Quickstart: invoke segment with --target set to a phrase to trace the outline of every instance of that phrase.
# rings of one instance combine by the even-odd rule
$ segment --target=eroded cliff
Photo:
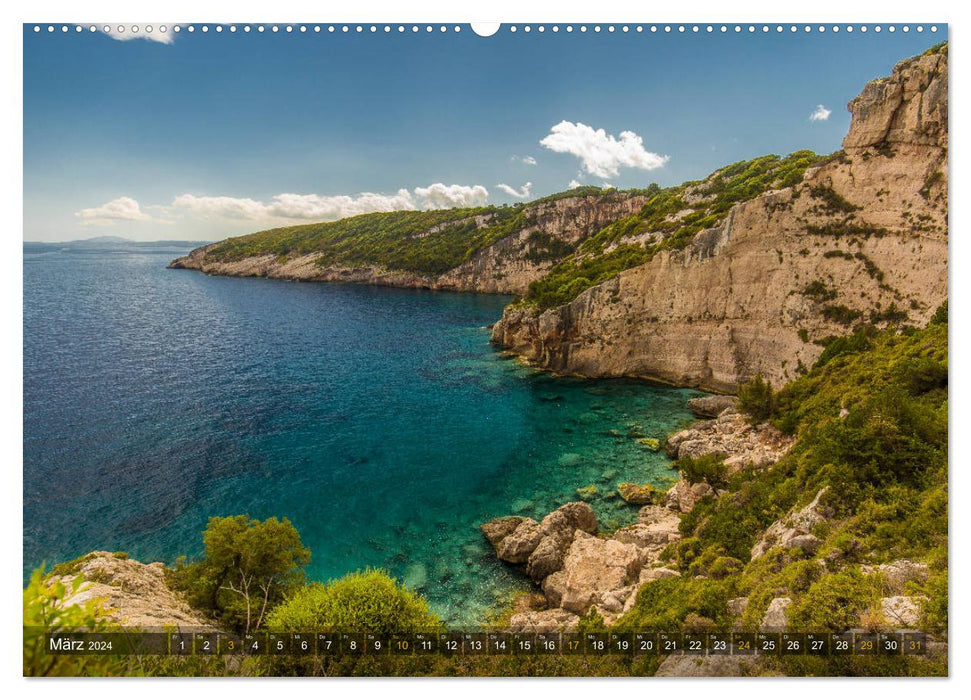
[[[872,81],[848,106],[853,119],[841,153],[807,170],[802,182],[737,204],[717,226],[699,232],[685,249],[658,252],[651,260],[587,290],[571,302],[542,312],[523,304],[511,305],[494,328],[493,342],[546,369],[590,376],[644,376],[728,393],[758,373],[779,386],[819,358],[823,339],[848,334],[856,324],[925,323],[947,296],[947,118],[948,71],[946,47],[899,63],[890,77]],[[689,190],[692,198],[712,197],[719,178],[717,173]]]

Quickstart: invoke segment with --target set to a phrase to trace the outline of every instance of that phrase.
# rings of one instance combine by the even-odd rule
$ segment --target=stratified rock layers
[[[580,294],[573,302],[538,314],[525,307],[510,306],[493,329],[493,342],[546,369],[589,376],[642,376],[730,393],[757,373],[779,386],[816,361],[822,349],[815,341],[849,333],[856,322],[924,324],[947,297],[947,55],[936,53],[909,59],[896,66],[891,77],[872,82],[848,106],[854,117],[841,154],[807,171],[803,183],[735,205],[721,226],[701,232],[686,249],[659,253],[654,259]]]

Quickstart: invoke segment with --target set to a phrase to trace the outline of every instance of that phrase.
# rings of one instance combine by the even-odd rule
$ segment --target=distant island
[[[167,240],[141,241],[118,236],[100,236],[90,238],[56,242],[38,241],[23,241],[24,252],[41,252],[69,248],[94,248],[101,249],[122,247],[127,248],[137,247],[144,248],[197,247],[207,245],[209,241],[183,240]]]

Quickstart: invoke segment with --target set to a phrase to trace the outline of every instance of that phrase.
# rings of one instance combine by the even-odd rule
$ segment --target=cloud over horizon
[[[80,219],[80,224],[86,226],[93,225],[110,226],[115,224],[119,221],[151,221],[156,220],[141,210],[139,203],[131,197],[123,196],[110,201],[98,207],[87,208],[77,211],[74,215]]]
[[[402,188],[390,195],[366,192],[354,196],[283,193],[275,196],[268,202],[253,199],[228,196],[199,196],[189,193],[179,195],[173,200],[171,208],[209,218],[242,221],[286,222],[315,221],[331,221],[367,213],[482,206],[486,203],[489,193],[484,186],[435,183],[426,187],[418,187],[412,191]]]
[[[575,123],[564,120],[552,127],[549,134],[538,143],[555,152],[572,154],[581,160],[582,168],[588,173],[600,178],[616,177],[622,167],[650,170],[661,167],[669,160],[669,156],[656,154],[645,149],[642,138],[632,131],[623,131],[618,138],[606,133],[604,129],[597,129],[579,122]]]

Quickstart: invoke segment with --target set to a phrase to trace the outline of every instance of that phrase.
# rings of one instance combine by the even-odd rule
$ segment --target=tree
[[[210,518],[203,536],[205,552],[201,561],[190,563],[180,561],[170,576],[173,586],[186,592],[190,603],[205,610],[245,632],[260,629],[268,611],[304,582],[303,568],[310,562],[310,551],[302,545],[298,532],[288,519],[269,518],[263,522],[240,515]]]

